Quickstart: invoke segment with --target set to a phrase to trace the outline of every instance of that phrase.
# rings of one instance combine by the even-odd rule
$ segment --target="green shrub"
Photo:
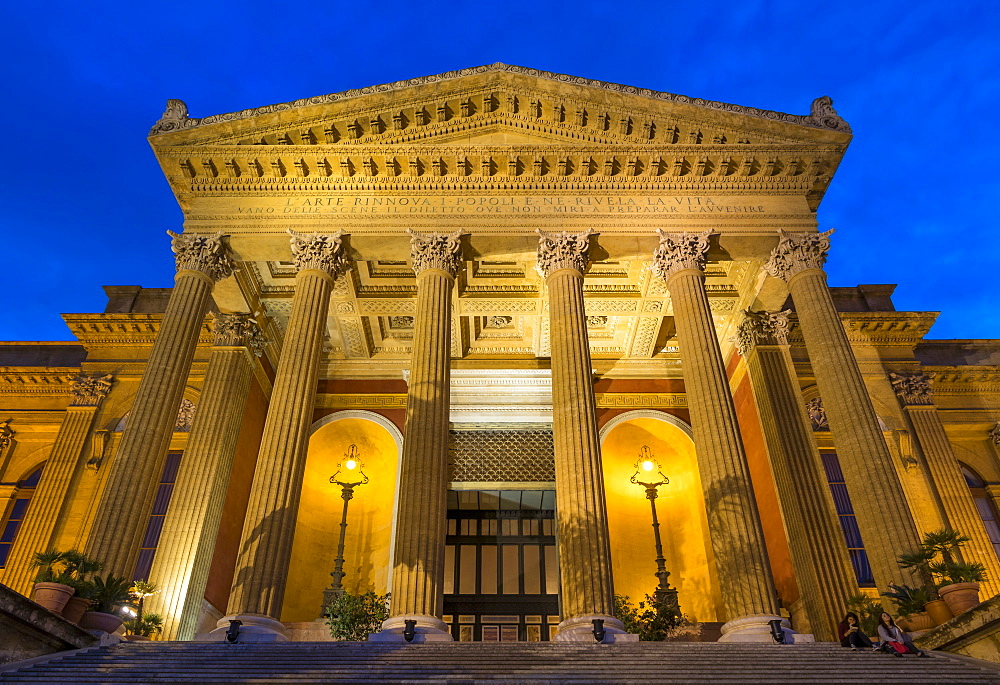
[[[133,618],[123,623],[127,634],[148,637],[152,637],[162,632],[164,619],[161,615],[154,613],[147,613],[143,616]]]
[[[902,585],[890,584],[891,592],[882,593],[882,596],[892,600],[896,607],[898,615],[904,617],[924,612],[924,605],[930,601],[926,587],[920,587],[916,588],[906,585]]]
[[[862,631],[868,636],[876,636],[878,619],[884,610],[883,606],[880,601],[862,594],[848,598],[847,603],[848,609],[855,612],[859,618],[859,624]]]
[[[638,635],[641,641],[662,641],[668,639],[678,627],[689,623],[674,604],[658,601],[655,596],[647,595],[645,601],[640,601],[637,607],[631,603],[630,597],[621,595],[615,595],[615,616],[623,622],[626,632]]]
[[[382,622],[389,617],[390,594],[380,595],[371,590],[362,594],[354,594],[346,591],[325,608],[324,613],[333,638],[339,641],[366,641],[369,634],[380,631]]]
[[[95,576],[93,580],[94,589],[93,604],[90,610],[106,613],[117,613],[121,607],[131,604],[132,598],[130,591],[132,583],[124,577],[118,577],[108,572],[106,577]]]

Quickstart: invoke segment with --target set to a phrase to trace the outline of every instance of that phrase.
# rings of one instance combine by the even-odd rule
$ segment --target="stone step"
[[[549,643],[465,643],[416,645],[318,642],[314,643],[252,644],[152,642],[129,643],[82,652],[0,675],[0,683],[306,683],[364,683],[379,682],[408,683],[740,683],[853,683],[881,681],[896,683],[1000,683],[1000,673],[938,655],[930,659],[900,658],[866,652],[851,652],[833,644],[789,645],[673,643],[639,643],[612,645]]]

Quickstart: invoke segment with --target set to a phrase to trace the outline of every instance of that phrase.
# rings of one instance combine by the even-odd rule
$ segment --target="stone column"
[[[694,439],[707,510],[710,533],[727,621],[720,641],[770,641],[768,621],[779,618],[776,594],[746,457],[719,343],[704,284],[704,270],[711,232],[670,234],[659,230],[660,243],[654,255],[653,272],[665,281],[671,297]]]
[[[105,562],[105,571],[131,578],[167,452],[214,284],[232,273],[232,264],[222,243],[222,235],[185,235],[171,233],[177,268],[174,287],[148,360],[119,446],[111,464],[86,547],[87,555]]]
[[[562,641],[594,641],[592,620],[601,618],[607,631],[606,643],[626,638],[624,626],[614,615],[614,595],[607,515],[583,288],[583,275],[588,265],[590,230],[578,234],[567,233],[549,234],[539,231],[538,268],[545,278],[548,293],[552,380],[553,426],[557,503],[557,536],[561,585],[562,622],[556,639]]]
[[[219,527],[255,363],[252,354],[260,355],[267,343],[251,315],[235,313],[218,316],[214,321],[215,341],[209,361],[197,413],[189,436],[149,578],[161,591],[147,600],[147,610],[161,614],[164,618],[163,640],[189,640],[193,638],[198,622]]]
[[[921,583],[916,573],[898,567],[899,554],[918,548],[920,540],[868,392],[839,314],[834,306],[823,269],[832,231],[822,233],[796,234],[781,233],[781,239],[764,268],[771,275],[787,282],[812,367],[824,405],[839,459],[877,586],[884,589],[891,583],[903,582],[916,587]]]
[[[441,617],[443,610],[443,584],[447,497],[447,469],[449,437],[451,328],[452,293],[456,274],[462,265],[460,231],[449,235],[437,234],[423,235],[410,231],[413,268],[417,276],[417,300],[407,399],[407,407],[396,520],[392,583],[391,617],[383,623],[382,631],[374,637],[379,641],[401,641],[406,620],[415,620],[415,642],[452,639]]]
[[[833,499],[812,434],[809,417],[802,402],[788,343],[788,312],[747,312],[738,330],[736,341],[740,354],[745,360],[767,447],[797,582],[811,631],[819,641],[838,641],[835,628],[843,616],[845,598],[858,594],[858,587]]]
[[[83,465],[81,461],[84,446],[91,430],[95,414],[112,385],[112,375],[101,376],[79,376],[72,381],[72,397],[48,458],[42,475],[7,561],[4,583],[16,591],[26,595],[30,594],[33,578],[37,570],[30,563],[36,552],[49,551],[57,522],[61,519],[67,494],[74,476]]]
[[[222,640],[232,618],[243,621],[240,640],[285,640],[284,627],[279,621],[314,407],[323,341],[327,328],[330,295],[335,281],[347,268],[340,233],[303,235],[290,231],[293,260],[297,272],[292,311],[288,321],[264,428],[244,525],[238,560],[226,617],[220,620],[213,636]]]
[[[982,597],[991,597],[1000,591],[1000,563],[945,430],[939,413],[932,399],[932,374],[903,374],[889,373],[890,379],[899,400],[911,420],[917,440],[926,462],[930,476],[932,490],[936,497],[946,526],[970,538],[971,542],[964,549],[961,556],[968,562],[979,561],[987,568],[987,580],[982,583]]]

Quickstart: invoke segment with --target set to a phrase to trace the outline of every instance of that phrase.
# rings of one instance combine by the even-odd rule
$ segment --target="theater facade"
[[[116,574],[149,579],[161,589],[146,605],[166,617],[165,639],[213,639],[237,617],[248,639],[315,639],[340,535],[346,461],[360,468],[346,522],[342,585],[350,592],[391,592],[391,613],[378,639],[395,640],[412,619],[419,640],[593,640],[593,619],[604,619],[608,640],[628,639],[614,615],[615,593],[639,600],[658,586],[649,498],[632,477],[652,457],[666,480],[655,501],[669,582],[691,621],[722,624],[722,641],[762,640],[772,619],[785,618],[798,633],[830,641],[848,596],[916,579],[895,561],[928,531],[950,526],[971,537],[964,556],[987,566],[982,598],[1000,592],[996,500],[1000,495],[1000,341],[925,339],[936,313],[895,311],[891,285],[829,286],[822,266],[837,235],[818,225],[816,212],[852,137],[829,98],[816,99],[809,114],[791,115],[499,64],[198,119],[173,99],[148,138],[185,218],[164,243],[177,261],[174,287],[108,286],[105,312],[64,314],[71,342],[0,343],[0,582],[28,595],[34,552],[81,548]]]

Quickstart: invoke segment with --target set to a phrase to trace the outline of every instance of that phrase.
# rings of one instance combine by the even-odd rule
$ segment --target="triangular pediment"
[[[338,146],[351,145],[521,145],[561,143],[587,145],[742,145],[769,146],[847,143],[850,130],[826,102],[815,103],[811,115],[790,115],[548,73],[500,64],[198,119],[189,118],[184,103],[174,100],[150,134],[154,147],[248,145]]]

